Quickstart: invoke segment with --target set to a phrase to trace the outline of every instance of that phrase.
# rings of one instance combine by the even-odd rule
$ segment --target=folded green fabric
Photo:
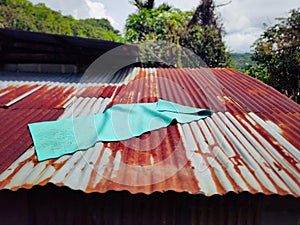
[[[73,153],[79,150],[87,149],[95,145],[99,141],[119,141],[129,139],[150,131],[169,126],[174,119],[179,123],[187,123],[205,118],[212,115],[212,111],[185,106],[167,101],[163,100],[159,100],[158,102],[154,103],[124,104],[115,105],[108,109],[103,114],[97,114],[92,116],[73,118],[62,120],[29,124],[29,127],[33,140],[38,160],[44,160],[59,157],[63,155]]]

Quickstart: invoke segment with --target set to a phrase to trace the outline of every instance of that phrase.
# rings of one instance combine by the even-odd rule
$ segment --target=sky
[[[216,8],[217,15],[220,17],[226,33],[224,39],[228,50],[231,52],[243,53],[251,51],[251,46],[264,30],[263,22],[270,26],[276,22],[275,18],[288,16],[291,9],[300,7],[299,0],[222,0],[215,0],[215,4],[218,5],[231,2],[225,6]],[[94,18],[107,18],[115,28],[123,32],[127,16],[136,11],[135,7],[129,3],[129,0],[29,0],[35,4],[40,2],[44,3],[49,7],[55,10],[60,11],[65,15],[72,15],[75,19]],[[185,11],[195,9],[200,2],[200,0],[190,0],[186,1],[182,0],[156,0],[156,4],[159,5],[165,2],[175,7]]]

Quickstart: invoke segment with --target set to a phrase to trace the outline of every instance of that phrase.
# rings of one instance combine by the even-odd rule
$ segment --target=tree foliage
[[[278,23],[266,29],[260,37],[254,44],[255,48],[253,58],[256,62],[256,65],[248,68],[248,74],[261,80],[290,97],[299,102],[299,90],[300,58],[300,8],[291,10],[289,18],[277,18]]]
[[[83,37],[88,38],[92,38],[115,41],[121,40],[120,39],[119,31],[115,30],[107,19],[91,19],[77,20],[70,16],[64,16],[59,12],[52,10],[41,3],[34,5],[27,0],[1,0],[0,5],[0,28],[8,28],[28,31],[45,32],[45,33],[60,34]]]
[[[128,16],[125,27],[125,39],[130,42],[134,43],[138,43],[146,41],[163,41],[187,48],[202,58],[209,67],[225,67],[230,65],[230,57],[225,48],[225,45],[222,39],[222,28],[218,26],[213,9],[213,2],[210,0],[208,4],[206,0],[204,0],[202,4],[194,11],[190,11],[184,12],[165,4],[155,8],[139,7],[137,12]],[[206,18],[208,14],[211,18]]]

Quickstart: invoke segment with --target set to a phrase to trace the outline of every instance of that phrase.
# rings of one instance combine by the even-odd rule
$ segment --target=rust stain
[[[115,86],[106,86],[108,87],[103,87],[103,89],[102,90],[98,92],[97,97],[108,98],[112,97],[113,94],[117,87]]]
[[[299,143],[300,137],[300,113],[296,112],[297,113],[282,113],[278,114],[270,113],[257,113],[257,115],[261,118],[266,121],[269,120],[276,124],[282,130],[281,135],[291,143],[297,148],[300,149],[300,141]]]
[[[249,154],[252,158],[257,164],[264,173],[269,179],[268,179],[276,189],[278,193],[282,194],[282,195],[286,194],[286,191],[280,188],[272,178],[269,173],[265,170],[263,166],[256,160],[254,156],[253,157],[250,151]],[[267,189],[266,189],[262,182],[260,180],[255,173],[255,171],[251,168],[249,166],[240,156],[240,155],[235,149],[232,145],[233,144],[229,142],[232,147],[232,150],[236,151],[235,152],[236,156],[239,156],[239,160],[243,162],[243,165],[245,165],[255,178],[260,185],[264,192],[265,193],[272,193]],[[253,126],[255,127],[255,129],[264,139],[268,141],[269,144],[272,144],[275,149],[279,147],[279,146],[273,144],[274,142],[274,138],[270,135],[261,127],[257,124]],[[241,119],[246,120],[245,114],[241,112],[240,114],[236,113],[235,116],[237,120],[241,121]],[[244,123],[240,122],[239,124],[249,133],[251,133],[251,130]],[[296,178],[285,168],[281,168],[284,169],[287,174],[297,183],[298,182]],[[289,186],[281,177],[276,170],[272,171],[281,179],[283,183],[285,183],[288,188]],[[260,140],[253,135],[253,137],[256,141],[262,145],[263,145]],[[276,162],[280,165],[280,164],[272,154],[270,154]],[[262,154],[258,151],[257,151],[259,155],[260,154],[262,158],[264,158]],[[272,167],[269,164],[268,167]],[[298,170],[297,168],[294,169]],[[289,191],[293,192],[292,190]],[[236,109],[239,110],[241,109]]]
[[[4,89],[2,89],[0,93],[3,93],[9,91],[9,92],[0,97],[0,106],[2,106],[13,100],[26,93],[27,92],[28,92],[39,86],[38,84],[34,85],[30,85],[24,84],[25,85],[17,86],[12,85]]]
[[[21,170],[24,165],[30,162],[32,162],[32,158],[28,158],[26,159],[18,164],[18,165],[5,180],[0,181],[0,189],[4,189],[2,188],[9,184],[15,175]]]
[[[86,188],[86,192],[89,193],[93,192],[95,190],[94,186],[96,185],[94,184],[98,175],[99,175],[98,172],[99,168],[103,166],[103,165],[100,164],[101,161],[104,153],[105,147],[104,147],[100,150],[100,154],[93,166],[93,169],[89,178],[89,180]],[[100,188],[98,191],[101,192],[102,192]]]
[[[208,145],[208,149],[210,153],[204,153],[200,146],[200,145],[197,141],[196,144],[198,149],[195,151],[199,154],[201,154],[202,158],[203,158],[206,165],[206,168],[208,168],[211,174],[213,179],[218,193],[223,194],[227,193],[226,192],[225,188],[222,184],[217,176],[216,172],[209,161],[208,157],[209,158],[213,158],[213,160],[217,160],[217,158],[213,152],[213,148],[217,146],[216,144],[210,145]],[[231,181],[233,186],[240,188],[232,179]],[[196,136],[193,134],[192,134],[194,139],[196,140]],[[215,142],[216,141],[214,137],[214,144]],[[218,162],[219,164],[219,161]]]

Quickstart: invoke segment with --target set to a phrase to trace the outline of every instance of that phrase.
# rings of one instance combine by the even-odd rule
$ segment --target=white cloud
[[[232,0],[230,4],[226,6],[218,8],[217,9],[221,16],[222,21],[227,34],[224,39],[229,49],[235,52],[249,52],[251,46],[254,42],[263,32],[263,23],[267,23],[269,26],[275,24],[275,18],[280,17],[287,17],[290,9],[299,7],[297,1],[299,0],[290,0],[283,3],[281,0]],[[217,5],[228,1],[224,0],[216,0]]]
[[[100,2],[94,2],[89,0],[85,0],[85,2],[87,5],[89,9],[89,15],[85,16],[87,17],[98,18],[96,19],[102,18],[106,16],[106,11],[104,5]]]
[[[104,4],[98,1],[84,0],[88,8],[88,15],[85,15],[81,18],[94,18],[99,19],[104,18],[108,19],[111,22],[112,26],[118,29],[122,29],[119,24],[113,18],[108,15],[106,10]],[[76,10],[78,10],[77,8]]]
[[[250,52],[251,46],[256,40],[263,31],[262,29],[254,27],[250,27],[246,29],[245,29],[242,31],[237,31],[229,34],[225,36],[224,40],[225,40],[227,46],[229,51],[241,53]]]

